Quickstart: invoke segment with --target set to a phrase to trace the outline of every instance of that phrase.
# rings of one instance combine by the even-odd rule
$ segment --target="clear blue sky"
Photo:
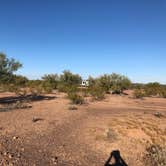
[[[132,81],[142,82],[155,81],[166,83],[166,0],[0,0],[0,51],[4,52],[10,57],[14,57],[22,62],[25,66],[18,72],[32,78],[36,78],[46,73],[59,73],[65,69],[68,69],[85,77],[89,75],[96,76],[105,73],[110,73],[115,72],[124,74],[129,76]]]

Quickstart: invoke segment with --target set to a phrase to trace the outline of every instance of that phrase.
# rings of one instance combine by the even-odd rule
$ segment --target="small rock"
[[[3,154],[4,156],[8,156],[6,155],[9,153],[5,152]]]
[[[40,153],[42,153],[42,150],[37,151]]]
[[[154,116],[159,117],[157,118],[161,118],[163,116],[160,112],[156,112],[155,114],[154,112]]]
[[[59,164],[58,163],[58,157],[53,157],[52,160],[55,165]]]
[[[14,157],[12,156],[14,155],[10,154],[8,155],[9,159],[12,159]]]
[[[32,122],[35,123],[39,121],[42,121],[44,119],[33,117]]]
[[[24,152],[26,150],[23,148],[21,148],[21,151]]]
[[[17,140],[18,138],[19,137],[15,136],[14,135],[13,140]]]

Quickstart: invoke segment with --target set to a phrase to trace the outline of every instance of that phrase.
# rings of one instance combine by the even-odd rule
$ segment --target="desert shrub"
[[[65,86],[67,87],[67,91],[68,95],[70,93],[79,93],[79,89],[76,85],[72,85],[70,86]]]
[[[135,90],[133,89],[143,89],[144,88],[144,84],[138,83],[132,83],[131,88],[131,89]]]
[[[133,95],[134,98],[139,99],[143,98],[145,95],[143,90],[139,89],[135,89]]]
[[[76,92],[68,92],[68,98],[71,100],[72,104],[83,104],[84,102],[84,98]]]
[[[16,85],[14,86],[17,86],[21,88],[26,87],[27,84],[29,80],[27,80],[29,79],[24,76],[18,75],[13,75],[12,79],[12,83]]]
[[[48,82],[47,81],[43,81],[40,86],[40,88],[43,94],[44,93],[51,93],[54,89],[54,87]]]
[[[89,87],[89,91],[91,95],[93,98],[93,99],[98,100],[103,100],[105,97],[105,90],[101,87],[97,85],[93,85],[95,86]]]
[[[76,86],[71,86],[69,87],[68,87],[67,91],[67,95],[70,100],[71,100],[72,104],[83,104],[84,102],[84,100],[83,95],[82,97],[79,93],[78,87]]]
[[[30,86],[29,91],[32,96],[38,96],[42,94],[43,94],[43,90],[41,86],[37,86],[35,87],[31,87]]]
[[[145,164],[148,166],[165,166],[166,164],[166,148],[164,145],[163,147],[159,145],[152,145],[146,149],[147,153],[145,156]]]
[[[58,91],[61,92],[67,92],[68,88],[68,86],[62,83],[59,83],[57,86]]]
[[[78,87],[75,85],[70,85],[63,83],[59,83],[57,87],[57,88],[59,92],[63,92],[67,93],[75,91],[75,92],[78,91]]]
[[[111,83],[111,91],[112,89],[113,93],[115,93],[119,94],[123,92],[123,90],[125,90],[129,88],[130,88],[131,84],[131,82],[128,78],[128,77],[118,74],[114,73],[110,75]]]
[[[89,89],[87,88],[83,88],[85,89],[81,89],[81,94],[82,92],[83,97],[88,97],[89,95]]]
[[[7,57],[4,53],[0,53],[0,83],[11,83],[13,77],[13,73],[19,69],[21,66],[22,68],[22,64],[14,59],[12,57],[11,59],[7,58]]]
[[[99,86],[107,93],[109,93],[111,85],[111,76],[107,74],[104,74],[104,75],[98,78],[97,81],[98,86]]]
[[[90,75],[88,79],[89,85],[89,87],[94,86],[92,85],[96,84],[96,79],[91,76]]]
[[[121,94],[122,93],[122,89],[121,88],[118,84],[115,84],[111,86],[112,95],[113,94]]]
[[[101,76],[96,79],[91,78],[90,85],[90,86],[94,86],[92,85],[96,84],[102,88],[105,92],[106,93],[110,93],[110,89],[113,93],[119,94],[123,92],[123,90],[128,89],[131,85],[131,81],[125,76],[118,74],[114,73],[110,75],[109,74],[105,74]]]
[[[164,91],[162,91],[162,97],[165,98],[166,98],[166,90]]]
[[[42,78],[43,81],[45,85],[51,89],[56,89],[60,78],[59,77],[57,74],[46,74],[48,75],[44,75]]]
[[[166,98],[166,88],[162,88],[161,92],[160,93],[160,97]]]
[[[155,96],[160,95],[161,89],[161,85],[159,83],[155,82],[154,83],[150,83],[146,84],[144,90],[145,88],[145,95],[148,96]]]
[[[65,86],[80,85],[82,80],[81,76],[77,75],[79,74],[74,74],[67,70],[65,70],[61,76],[60,74],[60,84],[63,84]]]
[[[30,80],[27,85],[28,90],[29,88],[29,93],[33,96],[37,96],[42,94],[46,91],[44,91],[43,82],[42,80]]]
[[[63,73],[63,74],[60,75],[60,78],[58,83],[57,88],[59,92],[63,92],[68,93],[69,89],[73,86],[79,86],[81,83],[82,78],[77,74],[74,74],[69,71],[65,70]]]

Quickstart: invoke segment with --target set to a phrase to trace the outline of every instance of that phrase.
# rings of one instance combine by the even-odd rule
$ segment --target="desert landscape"
[[[95,166],[104,165],[111,152],[115,150],[119,150],[125,162],[129,165],[141,166],[145,165],[146,148],[152,144],[160,144],[165,146],[166,140],[166,99],[156,98],[133,99],[132,95],[132,91],[127,91],[127,95],[109,95],[102,101],[92,101],[88,98],[86,98],[86,103],[77,107],[77,110],[68,110],[71,104],[64,93],[55,92],[55,94],[47,95],[47,97],[40,100],[31,102],[32,108],[23,109],[19,109],[7,112],[0,112],[0,165],[48,165],[67,165],[76,166],[80,165],[85,166],[93,165]],[[1,107],[5,97],[13,97],[14,93],[2,93],[0,97]]]
[[[166,166],[166,0],[41,0],[0,0],[0,166]]]

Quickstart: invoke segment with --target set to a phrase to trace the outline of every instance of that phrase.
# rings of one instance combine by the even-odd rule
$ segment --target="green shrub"
[[[43,76],[42,79],[43,83],[48,87],[50,88],[48,89],[52,89],[52,90],[57,88],[58,83],[60,78],[59,78],[58,74],[47,74]]]
[[[70,86],[63,83],[59,83],[57,86],[58,91],[61,92],[67,93],[70,88]]]
[[[110,92],[111,82],[111,76],[107,74],[104,74],[104,75],[98,78],[97,81],[98,86],[99,86],[106,92],[104,93],[109,93]]]
[[[7,58],[7,57],[4,53],[0,53],[0,83],[4,83],[4,84],[8,83],[12,83],[10,82],[13,81],[13,73],[18,70],[18,69],[22,67],[22,64],[14,59],[12,58]]]
[[[90,85],[92,86],[97,85],[101,87],[105,92],[106,93],[110,93],[110,91],[111,89],[113,93],[120,94],[125,90],[131,87],[131,81],[125,76],[119,74],[113,73],[111,75],[107,74],[105,74],[96,79],[94,79],[90,77]]]
[[[97,85],[96,85],[92,87],[91,86],[89,90],[91,95],[93,98],[93,99],[98,100],[103,100],[105,97],[105,90],[99,86]]]
[[[161,91],[160,96],[164,98],[166,98],[166,88],[163,88]]]
[[[159,83],[155,82],[154,83],[150,83],[146,84],[144,90],[145,88],[145,95],[148,96],[156,96],[160,94],[161,90],[161,85]]]
[[[114,86],[113,84],[111,88],[112,94],[121,94],[122,93],[122,89],[121,88],[118,84],[114,84]]]
[[[114,73],[113,72],[110,76],[111,82],[111,90],[114,92],[112,93],[116,93],[119,94],[123,92],[123,90],[125,90],[131,87],[131,82],[128,78],[128,77],[118,74]]]
[[[68,92],[68,98],[71,100],[72,104],[83,104],[84,102],[84,98],[76,92]]]
[[[85,88],[86,89],[82,89],[81,92],[84,97],[88,97],[89,95],[89,89]]]
[[[165,166],[166,164],[166,147],[163,146],[163,147],[159,145],[152,145],[146,149],[147,153],[145,156],[145,162],[146,166]]]
[[[46,82],[44,81],[40,86],[41,89],[43,93],[53,93],[51,92],[55,89],[54,88],[51,84],[52,83]]]
[[[145,95],[143,91],[144,90],[139,89],[135,89],[133,95],[134,98],[139,99],[143,98]]]
[[[60,75],[60,83],[66,85],[66,86],[70,86],[77,85],[77,86],[81,84],[81,80],[82,80],[81,76],[77,74],[74,74],[67,70],[63,71],[63,73],[64,74]]]

